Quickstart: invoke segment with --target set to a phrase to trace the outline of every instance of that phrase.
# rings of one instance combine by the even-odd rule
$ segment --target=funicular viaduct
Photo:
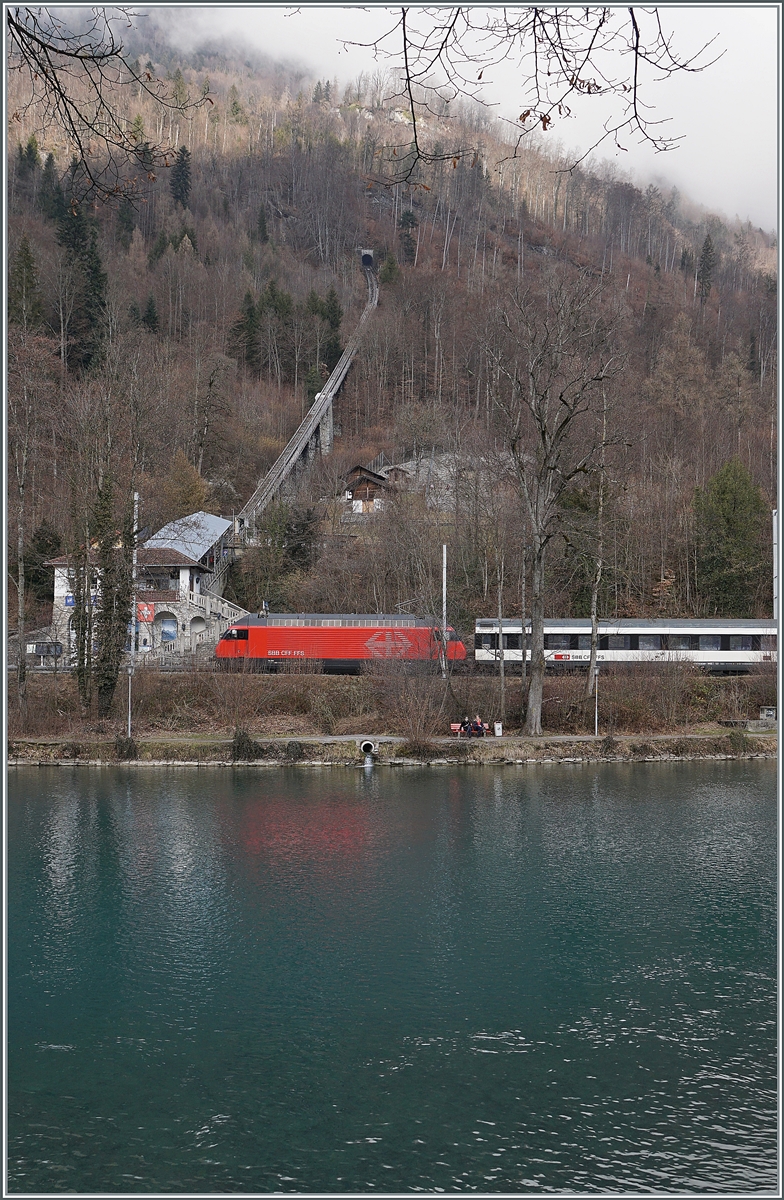
[[[241,551],[243,544],[253,544],[256,536],[256,522],[267,506],[281,494],[294,472],[312,462],[317,453],[326,454],[331,451],[333,443],[333,400],[345,378],[358,349],[367,323],[378,302],[379,287],[373,264],[372,250],[362,250],[361,256],[368,292],[368,299],[357,326],[348,341],[341,357],[307,414],[279,457],[260,482],[247,502],[237,515],[235,530],[236,549]]]

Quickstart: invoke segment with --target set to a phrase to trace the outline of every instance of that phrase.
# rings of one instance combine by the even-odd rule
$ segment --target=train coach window
[[[777,635],[760,635],[760,649],[763,651],[775,651],[777,647]]]
[[[590,650],[591,646],[591,634],[580,634],[577,638],[577,649],[582,650]]]
[[[221,637],[221,640],[248,640],[249,635],[247,628],[236,628],[226,630]]]
[[[639,649],[649,651],[659,651],[661,648],[661,635],[655,634],[639,634]]]
[[[729,649],[735,651],[751,651],[752,647],[752,636],[749,634],[731,634],[729,637]]]
[[[709,634],[705,635],[699,635],[699,649],[702,651],[713,651],[721,649],[721,635],[715,634]]]
[[[498,645],[498,635],[489,633],[480,633],[475,635],[475,649],[496,650]]]
[[[516,650],[521,650],[521,634],[504,634],[503,639],[503,644],[505,649]]]
[[[668,634],[668,650],[690,650],[690,635]]]
[[[546,634],[544,638],[545,649],[560,650],[566,650],[570,649],[570,634]]]
[[[608,635],[607,642],[607,650],[626,650],[630,649],[630,639],[629,635]]]

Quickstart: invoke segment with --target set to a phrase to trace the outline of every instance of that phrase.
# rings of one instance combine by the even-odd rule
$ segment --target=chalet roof
[[[346,484],[352,483],[356,483],[360,478],[384,487],[387,483],[386,477],[362,465],[357,465],[347,472],[345,479]]]
[[[185,566],[202,570],[202,564],[177,550],[165,547],[157,548],[140,547],[137,552],[137,568],[174,566],[179,567]],[[68,567],[71,561],[70,556],[63,555],[56,558],[48,560],[45,565],[57,567]],[[89,553],[89,560],[92,565],[96,565],[98,556],[96,550],[91,549]]]
[[[220,539],[232,526],[231,520],[200,511],[171,522],[146,541],[145,548],[161,548],[177,550],[194,559],[201,559]]]

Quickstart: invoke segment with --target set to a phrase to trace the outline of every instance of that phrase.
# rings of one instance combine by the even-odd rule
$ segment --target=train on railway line
[[[395,660],[438,664],[442,659],[442,631],[435,619],[396,614],[295,614],[264,613],[239,619],[223,633],[216,647],[216,657],[220,665],[230,667],[270,671],[286,669],[284,664],[300,662],[305,670],[309,663],[328,674],[358,674],[366,662]],[[447,626],[446,658],[451,663],[464,661],[467,655],[466,648],[452,627]]]
[[[437,664],[443,662],[441,626],[435,619],[396,614],[299,614],[263,613],[242,618],[227,629],[216,646],[218,664],[227,668],[268,671],[291,670],[285,664],[300,663],[302,671],[312,668],[330,674],[359,674],[364,663],[393,660]],[[739,674],[777,661],[777,624],[771,620],[665,619],[653,620],[609,619],[599,621],[597,656],[598,666],[680,663],[691,663],[713,673]],[[549,619],[544,622],[544,651],[548,671],[585,671],[590,657],[591,625],[588,619]],[[499,658],[499,618],[477,618],[472,656],[452,626],[447,627],[446,657],[452,669],[471,669],[471,658],[480,671],[497,669]],[[522,663],[522,620],[502,619],[504,664],[513,670]],[[526,626],[526,662],[531,662],[530,621]]]
[[[629,665],[683,662],[697,665],[712,673],[747,673],[751,668],[777,662],[777,623],[773,620],[669,619],[648,620],[630,619],[605,619],[598,622],[597,661],[599,665]],[[544,621],[544,650],[548,670],[586,670],[590,658],[591,622],[587,619],[553,619]],[[478,618],[475,625],[474,656],[476,664],[499,664],[499,618]],[[502,646],[505,663],[522,663],[522,620],[501,621]],[[531,662],[529,621],[526,625],[526,661]]]

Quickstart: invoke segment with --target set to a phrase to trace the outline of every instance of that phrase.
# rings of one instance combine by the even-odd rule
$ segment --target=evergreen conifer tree
[[[752,618],[766,597],[770,568],[770,549],[767,539],[768,511],[760,491],[745,466],[736,458],[723,466],[708,482],[705,488],[696,490],[694,501],[697,547],[697,589],[712,616]]]
[[[145,171],[151,172],[154,164],[154,155],[149,141],[145,140],[140,145],[138,151],[138,159],[141,166]]]
[[[178,67],[175,72],[173,80],[172,96],[175,104],[180,108],[184,107],[188,98],[187,90],[183,76],[180,68]]]
[[[709,295],[712,284],[712,278],[716,260],[715,252],[711,238],[708,233],[704,241],[698,265],[697,278],[698,291],[701,307],[705,304]]]
[[[252,232],[252,240],[257,241],[262,244],[266,244],[269,240],[265,214],[263,206],[259,210],[256,228]]]
[[[340,359],[343,352],[339,336],[336,332],[331,332],[324,341],[322,348],[322,352],[323,360],[331,373]]]
[[[191,187],[191,170],[190,153],[185,146],[181,146],[177,153],[175,162],[172,170],[170,183],[171,193],[176,203],[180,203],[184,209],[188,206]]]
[[[393,255],[389,254],[386,257],[379,272],[379,283],[383,285],[390,285],[395,283],[400,277],[400,269]]]
[[[153,334],[158,333],[159,321],[154,295],[150,292],[145,308],[144,312],[141,317],[141,323]]]
[[[44,520],[33,533],[25,553],[25,583],[36,603],[45,603],[52,600],[54,583],[54,568],[45,566],[45,563],[59,554],[62,548],[62,541],[59,533],[50,522]]]
[[[107,280],[98,249],[96,224],[85,216],[82,206],[74,204],[57,222],[57,241],[65,249],[70,260],[76,269],[76,291],[69,331],[68,366],[81,369],[90,366],[98,353],[105,326],[105,299]]]
[[[136,114],[131,126],[130,135],[135,145],[140,147],[145,141],[145,132],[143,119],[140,114]]]
[[[235,85],[233,83],[228,93],[229,109],[229,118],[233,123],[240,124],[247,124],[247,117],[239,99],[239,94]]]
[[[170,239],[162,229],[157,236],[148,256],[148,265],[152,269],[158,261],[165,253],[170,243]]]
[[[65,203],[60,183],[57,177],[54,155],[50,152],[47,156],[43,170],[38,195],[38,204],[44,216],[52,220],[58,220],[65,213]]]
[[[93,611],[92,596],[94,588],[94,567],[90,559],[89,547],[90,537],[89,521],[86,517],[82,504],[82,498],[74,488],[71,497],[71,504],[74,540],[69,552],[69,586],[73,596],[73,610],[71,618],[71,629],[73,634],[75,654],[74,670],[81,709],[86,714],[92,702],[93,627]]]
[[[242,302],[240,316],[230,329],[228,342],[229,353],[251,370],[258,370],[261,362],[259,339],[259,308],[249,290],[245,295]]]
[[[760,372],[759,362],[757,348],[757,341],[755,333],[751,332],[749,338],[749,349],[747,363],[747,369],[753,376],[758,377]]]
[[[128,197],[123,197],[120,202],[117,219],[117,230],[118,240],[120,244],[126,252],[129,250],[136,223],[135,220],[135,212],[132,204]]]
[[[259,303],[259,313],[271,312],[285,324],[289,322],[293,312],[294,304],[291,294],[279,289],[274,279],[270,279],[267,287],[261,297]]]
[[[98,605],[95,624],[98,647],[93,666],[93,673],[99,718],[109,714],[122,658],[128,638],[128,630],[132,615],[131,608],[132,591],[131,576],[131,564],[134,534],[132,505],[126,505],[119,547],[115,518],[113,477],[107,473],[104,477],[97,497],[92,526],[98,545]]]
[[[316,396],[320,391],[322,387],[322,380],[321,373],[317,365],[313,365],[309,369],[305,376],[304,383],[308,407],[312,406]]]
[[[331,287],[325,300],[323,314],[331,329],[336,333],[339,329],[342,321],[343,314],[334,287]]]
[[[38,143],[35,134],[31,134],[25,146],[19,145],[19,166],[20,172],[24,175],[31,175],[41,164]]]
[[[322,345],[322,358],[330,372],[335,368],[343,352],[339,334],[343,314],[334,287],[329,290],[326,299],[322,303],[322,315],[329,328],[329,332]]]
[[[25,156],[28,167],[30,171],[40,168],[41,163],[37,138],[33,132],[29,138],[25,150]]]
[[[27,236],[23,235],[9,274],[8,305],[8,319],[10,323],[18,325],[28,331],[36,328],[41,324],[43,316],[43,308],[40,294],[37,267]]]
[[[400,219],[399,226],[401,231],[400,238],[400,244],[403,256],[407,262],[413,262],[416,255],[416,243],[412,232],[418,225],[418,221],[413,211],[409,209],[403,212]]]
[[[311,290],[305,302],[306,311],[315,316],[322,318],[325,316],[324,309],[324,303],[313,288]]]

